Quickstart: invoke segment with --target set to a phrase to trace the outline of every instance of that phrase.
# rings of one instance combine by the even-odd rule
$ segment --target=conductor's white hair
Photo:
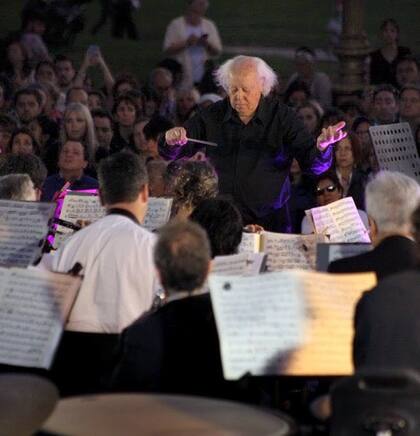
[[[229,94],[230,83],[233,73],[242,66],[245,68],[253,64],[262,83],[262,92],[263,96],[267,96],[277,83],[277,75],[269,65],[265,61],[260,58],[240,55],[224,62],[217,70],[215,73],[216,82]]]
[[[375,220],[379,232],[391,232],[400,231],[404,228],[411,228],[411,217],[420,200],[420,186],[415,180],[399,172],[381,171],[367,184],[365,192],[366,210],[368,214]]]

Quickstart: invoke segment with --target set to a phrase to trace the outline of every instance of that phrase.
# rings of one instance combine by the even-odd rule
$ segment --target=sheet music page
[[[374,273],[351,274],[329,274],[314,272],[299,272],[302,279],[309,314],[305,330],[307,334],[305,344],[293,353],[286,369],[279,372],[289,375],[349,375],[353,373],[352,354],[352,344],[354,331],[353,326],[353,319],[355,306],[363,291],[369,290],[376,285],[376,277]]]
[[[169,220],[173,201],[172,198],[160,198],[150,197],[148,202],[148,206],[147,211],[143,225],[147,229],[151,231],[159,228],[166,224]]]
[[[94,222],[106,215],[106,209],[100,204],[99,195],[90,194],[86,194],[78,192],[70,192],[65,196],[59,218],[66,221],[76,224],[80,220]],[[69,237],[74,233],[74,230],[61,225],[58,225],[56,229],[56,234],[54,242],[54,247],[57,248]]]
[[[325,236],[316,234],[310,235],[283,234],[271,232],[264,232],[262,235],[262,249],[267,255],[267,272],[279,271],[287,269],[301,269],[308,270],[315,269],[316,261],[316,244],[325,241]]]
[[[60,339],[63,327],[76,296],[81,283],[81,278],[34,269],[21,269],[15,268],[8,270],[0,267],[0,363],[28,367],[49,368]]]
[[[329,235],[330,242],[364,242],[369,243],[370,239],[367,230],[362,221],[355,205],[352,197],[347,197],[328,205],[314,208],[310,210],[313,218],[316,233]]]
[[[290,351],[294,350],[302,341],[304,337],[305,307],[302,292],[298,292],[300,285],[290,272],[282,272],[245,277],[210,275],[209,281],[212,303],[218,329],[223,367],[224,377],[229,380],[236,380],[248,372],[254,375],[277,374],[280,363],[286,361]]]
[[[43,242],[44,242],[49,230],[49,221],[53,215],[55,207],[54,203],[29,202],[23,201],[0,200],[0,265],[25,267],[32,264],[41,254]]]
[[[264,263],[266,256],[264,253],[240,253],[236,254],[223,256],[217,256],[213,259],[212,264],[211,273],[221,275],[235,275],[239,276],[256,275],[260,273]]]
[[[238,250],[241,253],[258,253],[260,250],[260,240],[261,236],[259,233],[255,233],[243,232],[242,235],[242,239],[240,244]]]

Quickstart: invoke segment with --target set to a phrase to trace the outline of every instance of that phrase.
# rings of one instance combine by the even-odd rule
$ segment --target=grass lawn
[[[333,0],[212,0],[208,14],[217,24],[225,45],[245,45],[275,47],[294,47],[300,45],[307,45],[313,47],[327,47],[326,23],[332,14]],[[81,61],[84,51],[91,44],[99,45],[113,71],[132,71],[140,78],[145,78],[148,72],[161,58],[161,48],[163,36],[167,23],[174,17],[182,13],[185,0],[142,0],[142,8],[134,14],[142,38],[138,41],[115,40],[110,37],[109,23],[93,38],[88,31],[99,13],[99,2],[94,0],[87,5],[86,16],[87,25],[84,32],[78,36],[72,49],[67,51],[77,62]],[[399,22],[402,30],[401,43],[410,46],[416,53],[420,52],[420,34],[418,24],[420,16],[420,0],[370,0],[365,2],[366,13],[365,26],[371,43],[374,48],[377,44],[377,29],[382,19],[393,16]],[[1,35],[19,26],[19,13],[24,0],[0,0],[0,21]],[[265,59],[285,77],[290,73],[292,66],[290,61],[276,57],[269,57]],[[333,75],[336,69],[336,64],[324,64],[320,67]]]

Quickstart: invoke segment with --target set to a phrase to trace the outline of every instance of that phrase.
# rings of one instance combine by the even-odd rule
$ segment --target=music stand
[[[11,373],[0,374],[0,436],[28,436],[38,430],[54,409],[59,397],[57,389],[49,380],[35,375]]]
[[[387,125],[373,126],[369,128],[369,132],[375,152],[378,163],[381,170],[399,171],[415,179],[420,182],[420,161],[410,126],[407,122]]]

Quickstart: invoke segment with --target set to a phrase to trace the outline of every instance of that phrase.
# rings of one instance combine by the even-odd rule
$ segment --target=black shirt
[[[188,137],[216,142],[218,147],[204,146],[206,154],[218,173],[220,194],[231,195],[241,210],[250,211],[257,217],[265,216],[284,206],[290,195],[290,183],[288,176],[292,159],[296,158],[304,172],[310,174],[320,174],[330,167],[332,155],[330,146],[323,154],[315,146],[314,141],[292,109],[274,99],[262,97],[256,112],[248,124],[244,124],[230,105],[228,99],[218,102],[199,112],[185,124]],[[172,147],[161,143],[160,154],[169,159],[191,156],[203,147],[193,143],[189,143],[184,146]]]

